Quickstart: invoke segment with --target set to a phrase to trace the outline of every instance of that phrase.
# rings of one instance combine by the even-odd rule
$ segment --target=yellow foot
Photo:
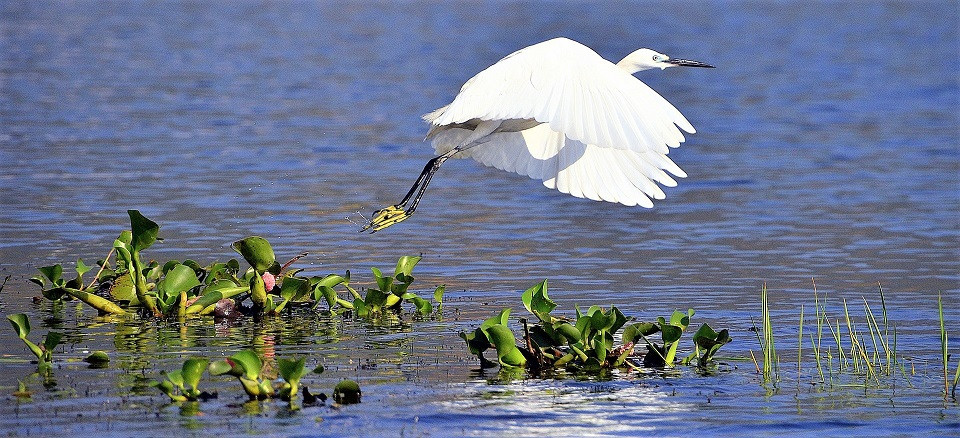
[[[376,211],[374,214],[369,224],[365,226],[361,229],[361,232],[370,229],[374,232],[379,231],[404,220],[411,216],[399,206],[395,205]]]

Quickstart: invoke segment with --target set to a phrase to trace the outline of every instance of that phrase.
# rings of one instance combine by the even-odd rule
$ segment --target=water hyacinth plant
[[[60,341],[63,335],[58,332],[48,332],[40,346],[27,339],[31,329],[30,323],[27,316],[22,313],[7,315],[7,317],[18,336],[36,357],[38,362],[38,369],[42,374],[50,371],[52,367],[52,355],[53,351]]]
[[[165,373],[166,380],[152,382],[151,385],[157,388],[175,402],[188,401],[195,401],[200,398],[201,392],[198,388],[199,383],[203,373],[209,364],[209,360],[205,358],[192,358],[185,361],[180,370]]]
[[[278,314],[296,303],[316,307],[325,301],[329,312],[351,311],[361,317],[379,315],[383,310],[400,311],[402,302],[410,303],[419,315],[428,315],[434,312],[433,303],[408,290],[414,279],[411,272],[421,257],[409,256],[399,258],[392,277],[373,267],[376,286],[368,289],[365,297],[350,285],[350,271],[344,275],[300,276],[301,270],[292,268],[292,264],[307,253],[301,253],[281,266],[270,243],[264,237],[252,236],[234,242],[231,246],[250,266],[244,272],[236,258],[203,266],[194,260],[146,261],[142,252],[159,240],[159,226],[136,210],[129,210],[130,229],[120,233],[106,259],[98,262],[99,269],[93,279],[85,287],[83,275],[93,269],[78,259],[76,266],[76,277],[67,281],[63,276],[63,268],[60,264],[38,268],[42,275],[30,279],[40,286],[43,297],[55,301],[79,299],[104,314],[125,315],[131,310],[154,317],[200,315],[232,316],[243,310],[253,314]],[[440,309],[444,287],[440,286],[433,293]],[[344,288],[350,295],[350,299],[341,298],[336,288]],[[116,266],[111,268],[109,258],[116,253]],[[249,299],[249,308],[243,305]]]
[[[554,369],[566,369],[579,372],[596,372],[604,369],[640,367],[633,347],[642,340],[650,351],[644,356],[643,366],[656,367],[674,367],[679,340],[694,313],[692,309],[685,313],[675,312],[669,322],[661,318],[653,323],[637,323],[624,327],[629,320],[615,305],[607,310],[593,305],[584,312],[576,307],[576,320],[551,315],[557,304],[548,297],[546,280],[523,292],[521,299],[527,311],[539,320],[531,326],[524,318],[520,320],[523,326],[523,341],[519,345],[508,325],[511,309],[505,309],[497,315],[486,320],[471,333],[461,332],[460,336],[465,340],[470,351],[479,357],[482,368],[498,365],[504,368],[526,368],[533,372]],[[697,349],[685,363],[697,360],[699,366],[706,366],[720,347],[730,341],[727,331],[715,332],[705,324],[697,333]],[[497,350],[497,363],[491,362],[482,355],[489,348]],[[658,332],[662,333],[663,345],[656,344],[646,337]],[[623,329],[621,345],[615,345],[615,337]]]

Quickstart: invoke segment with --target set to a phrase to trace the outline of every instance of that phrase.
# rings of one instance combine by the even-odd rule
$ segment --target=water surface
[[[528,432],[543,425],[576,433],[674,433],[676,422],[692,421],[701,432],[735,434],[746,424],[768,434],[840,429],[871,434],[890,432],[906,418],[930,429],[957,427],[957,404],[944,404],[933,389],[898,395],[891,415],[889,397],[800,390],[768,397],[743,362],[719,377],[623,377],[612,382],[524,381],[489,386],[455,335],[505,306],[517,307],[520,290],[549,277],[552,297],[568,312],[577,304],[616,304],[629,314],[651,317],[693,306],[702,320],[735,330],[732,356],[756,349],[748,317],[758,315],[760,285],[766,282],[787,339],[803,304],[812,305],[812,277],[836,311],[841,300],[874,299],[880,281],[902,337],[922,365],[937,359],[936,295],[942,292],[950,329],[960,334],[960,102],[957,5],[952,2],[557,3],[95,2],[10,2],[0,7],[0,274],[11,276],[0,301],[4,313],[28,312],[41,333],[47,327],[72,332],[60,357],[80,357],[89,349],[116,350],[120,363],[97,372],[69,362],[56,371],[58,388],[35,395],[32,405],[2,400],[3,428],[14,433],[50,432],[37,416],[52,409],[55,427],[126,434],[175,422],[186,430],[216,426],[291,434],[338,434],[387,426],[398,433],[444,434],[468,424],[463,433]],[[639,77],[676,105],[699,131],[670,156],[690,175],[650,210],[582,200],[545,189],[539,182],[456,159],[442,168],[413,219],[373,235],[360,235],[351,220],[399,200],[431,153],[419,115],[448,103],[466,79],[517,48],[558,36],[579,40],[614,61],[640,46],[711,63],[719,68],[640,73]],[[200,319],[184,328],[98,321],[89,311],[29,304],[35,265],[105,257],[113,238],[125,227],[127,208],[137,208],[161,224],[165,242],[149,249],[150,258],[216,260],[233,256],[228,243],[254,233],[270,239],[281,258],[311,251],[299,264],[312,274],[390,267],[401,254],[423,254],[416,276],[422,291],[448,284],[449,313],[440,321],[406,321],[380,325],[307,316],[260,326],[248,321],[225,327]],[[334,369],[314,384],[332,386],[337,377],[353,376],[370,385],[363,405],[335,411],[320,407],[292,415],[270,405],[262,416],[247,416],[228,399],[212,403],[204,418],[187,418],[136,383],[137,376],[174,368],[185,354],[218,355],[268,343],[281,354],[306,353]],[[9,394],[33,367],[7,329],[0,387]],[[937,380],[917,377],[920,388],[936,388]],[[89,404],[101,407],[97,414],[75,415]]]

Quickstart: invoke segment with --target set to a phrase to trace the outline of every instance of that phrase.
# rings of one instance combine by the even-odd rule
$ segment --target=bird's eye
[[[663,60],[663,56],[661,55],[654,55],[653,57],[653,61],[658,62],[662,61]]]

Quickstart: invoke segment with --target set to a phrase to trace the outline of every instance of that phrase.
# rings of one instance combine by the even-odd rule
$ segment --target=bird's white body
[[[617,64],[611,63],[586,46],[565,38],[557,38],[527,47],[511,54],[467,81],[450,104],[423,117],[432,125],[429,136],[438,155],[461,148],[455,156],[472,158],[485,165],[542,180],[546,187],[581,198],[652,207],[652,199],[663,199],[665,194],[656,183],[672,187],[677,183],[670,175],[681,177],[687,176],[667,155],[670,147],[677,147],[685,140],[682,131],[694,133],[694,128],[675,107],[631,74],[641,70],[669,67],[666,56],[648,49],[633,52]]]

